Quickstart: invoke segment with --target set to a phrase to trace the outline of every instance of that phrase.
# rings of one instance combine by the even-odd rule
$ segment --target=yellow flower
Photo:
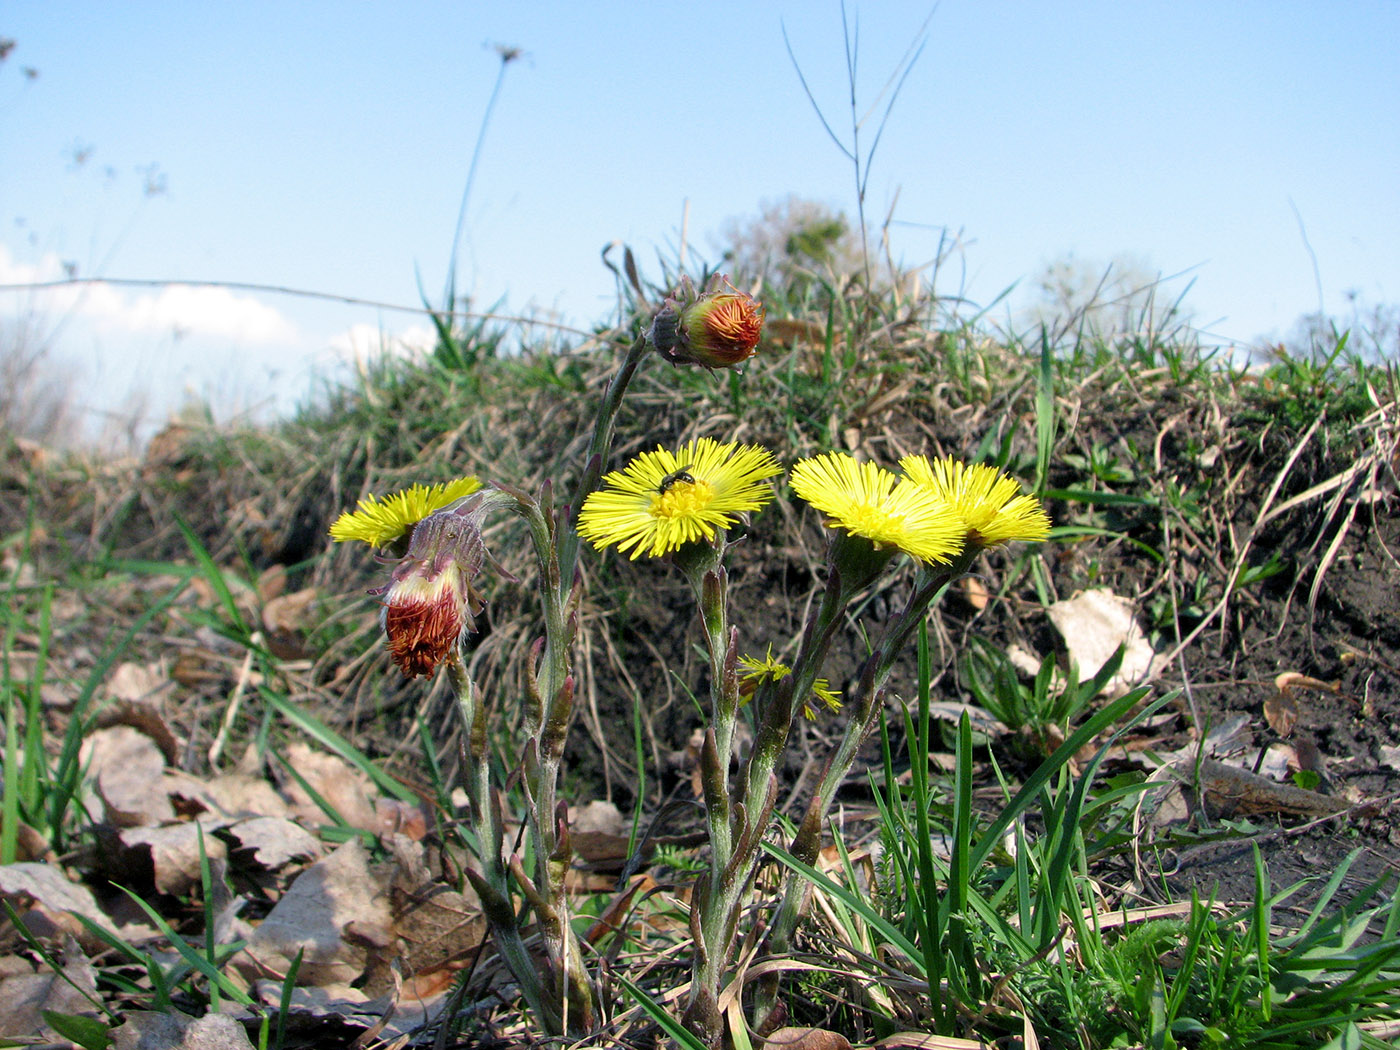
[[[745,703],[751,699],[758,686],[766,681],[779,681],[792,673],[789,667],[773,658],[770,646],[763,659],[742,655],[738,661],[745,669],[740,675],[739,693]],[[833,691],[827,679],[819,678],[813,683],[811,695],[803,700],[802,716],[814,721],[818,713],[812,701],[817,701],[827,710],[834,713],[840,710],[842,705],[839,692]]]
[[[479,489],[481,484],[477,478],[469,476],[429,486],[416,484],[408,489],[380,499],[372,494],[359,501],[357,511],[343,513],[331,526],[330,534],[335,541],[361,540],[375,547],[382,547],[401,537],[413,526],[434,512]]]
[[[791,473],[791,485],[796,494],[828,518],[827,526],[870,540],[875,548],[897,548],[924,562],[946,562],[961,549],[966,531],[958,517],[941,502],[913,484],[902,484],[897,476],[873,463],[860,463],[847,454],[831,452],[798,462]]]
[[[782,472],[770,452],[757,445],[720,444],[709,438],[698,438],[672,452],[661,447],[637,456],[625,469],[607,474],[600,488],[587,496],[578,518],[578,532],[600,550],[613,545],[634,560],[641,555],[660,556],[697,540],[713,541],[718,531],[730,529],[743,512],[759,509],[772,498],[772,491],[763,481]]]
[[[1020,493],[1018,482],[987,464],[968,465],[949,457],[932,461],[923,456],[907,456],[899,463],[910,482],[944,502],[962,521],[967,534],[967,542],[984,548],[1017,540],[1040,541],[1046,539],[1051,522],[1036,496]]]
[[[656,350],[672,364],[699,364],[710,369],[726,367],[735,369],[754,354],[761,336],[765,312],[763,305],[733,287],[726,277],[716,274],[703,293],[697,294],[688,277],[683,277],[675,295],[668,298],[654,319],[648,336]]]

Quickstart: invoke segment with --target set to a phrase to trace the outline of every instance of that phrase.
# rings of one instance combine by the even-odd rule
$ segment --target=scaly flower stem
[[[701,762],[711,849],[709,870],[693,896],[691,928],[696,943],[690,999],[682,1022],[709,1046],[720,1046],[724,1025],[717,1009],[721,982],[730,962],[739,920],[756,871],[762,837],[777,797],[774,771],[786,743],[797,700],[806,696],[818,676],[829,645],[851,593],[843,586],[840,573],[832,572],[819,609],[808,622],[792,674],[775,683],[766,683],[755,700],[758,731],[738,802],[729,807],[728,766],[738,708],[737,642],[727,627],[723,568],[707,573],[698,589],[711,659],[712,727],[707,736]]]
[[[568,610],[569,590],[562,585],[553,516],[535,500],[517,494],[516,505],[527,524],[541,573],[545,633],[527,665],[526,754],[523,766],[524,784],[531,807],[530,827],[537,867],[532,886],[521,887],[537,912],[551,978],[565,1001],[561,1004],[570,1033],[581,1034],[591,1030],[596,1019],[597,994],[584,967],[580,947],[571,925],[565,882],[572,858],[565,808],[557,804],[558,776],[573,707],[574,682],[569,667],[569,646],[574,632]]]
[[[571,586],[576,566],[579,540],[575,528],[578,512],[588,494],[596,488],[601,478],[612,443],[616,417],[627,388],[641,363],[651,350],[645,335],[640,335],[627,351],[622,363],[610,382],[600,406],[586,460],[585,467],[574,501],[569,508],[568,528],[560,530],[558,546],[558,562],[565,586]]]
[[[808,865],[814,863],[820,848],[822,827],[834,796],[855,762],[861,747],[876,724],[883,693],[896,661],[933,602],[947,585],[968,571],[979,549],[969,546],[947,565],[922,567],[916,575],[913,588],[900,615],[889,624],[878,644],[864,663],[845,730],[838,746],[828,757],[811,800],[788,851]],[[787,953],[806,886],[801,879],[788,880],[768,938],[769,954],[780,955]],[[754,1004],[755,1025],[761,1032],[777,1002],[779,979],[776,973],[761,980]]]
[[[699,762],[710,850],[708,873],[697,881],[692,901],[691,928],[695,944],[691,995],[683,1022],[708,1045],[717,1045],[723,1030],[718,1008],[718,984],[726,963],[733,934],[726,908],[726,875],[732,863],[734,824],[743,805],[731,810],[728,773],[739,703],[735,645],[727,620],[727,575],[721,563],[722,551],[704,544],[678,552],[676,561],[689,580],[701,611],[710,661],[711,713]]]
[[[490,784],[490,759],[484,708],[460,654],[454,653],[447,659],[447,669],[458,698],[458,711],[462,724],[464,758],[463,785],[469,800],[473,830],[477,840],[480,873],[469,869],[467,875],[482,902],[483,910],[502,958],[520,985],[522,995],[543,1029],[552,1034],[564,1033],[564,1019],[552,996],[547,995],[539,973],[525,945],[511,897],[510,877],[502,856],[503,832]]]

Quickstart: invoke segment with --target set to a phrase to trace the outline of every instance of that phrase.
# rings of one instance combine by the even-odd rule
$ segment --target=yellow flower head
[[[924,562],[947,562],[961,549],[966,531],[959,518],[932,495],[872,463],[860,463],[847,454],[831,452],[798,462],[791,473],[791,485],[796,494],[827,517],[828,526],[869,540],[877,548],[897,548]]]
[[[764,658],[741,656],[739,662],[745,670],[740,675],[739,693],[742,699],[741,704],[750,700],[760,684],[768,681],[777,682],[792,673],[790,668],[773,657],[770,646]],[[819,678],[813,684],[810,696],[803,700],[802,715],[809,720],[815,720],[817,715],[816,702],[832,713],[839,711],[842,705],[839,692],[833,691],[827,679]]]
[[[910,482],[942,501],[960,518],[966,531],[968,543],[983,547],[989,547],[1017,540],[1040,541],[1046,539],[1051,522],[1036,496],[1020,493],[1018,482],[987,464],[968,465],[949,457],[932,461],[923,456],[907,456],[899,463]]]
[[[599,549],[614,545],[633,560],[644,554],[658,557],[697,540],[713,541],[718,531],[731,528],[743,512],[757,510],[773,498],[765,480],[782,472],[769,451],[755,445],[720,444],[708,438],[698,438],[680,447],[675,453],[660,447],[637,457],[622,470],[607,474],[600,488],[587,496],[578,517],[578,533]]]
[[[372,494],[359,501],[357,510],[343,513],[331,526],[330,534],[335,541],[361,540],[374,547],[382,547],[401,537],[412,527],[434,512],[479,489],[482,483],[475,477],[469,476],[429,486],[416,484],[408,489],[380,499]]]

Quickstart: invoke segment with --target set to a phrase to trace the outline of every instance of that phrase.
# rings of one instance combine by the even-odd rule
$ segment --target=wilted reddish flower
[[[751,297],[735,289],[725,276],[716,274],[710,281],[704,293],[697,294],[689,277],[683,277],[676,295],[668,298],[654,319],[648,336],[658,352],[674,365],[698,364],[708,368],[737,368],[755,353],[762,330],[765,308]]]
[[[430,515],[415,525],[407,554],[395,567],[389,584],[373,593],[382,595],[382,622],[391,656],[406,677],[429,676],[453,651],[472,626],[472,617],[484,608],[484,598],[472,585],[487,556],[480,529],[483,506],[479,498],[469,498],[464,502]]]

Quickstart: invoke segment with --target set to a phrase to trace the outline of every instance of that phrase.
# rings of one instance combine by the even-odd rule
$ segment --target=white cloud
[[[85,305],[84,310],[100,323],[104,321],[129,332],[173,332],[183,336],[213,337],[253,344],[289,344],[301,341],[297,327],[281,312],[247,295],[238,295],[225,288],[171,284],[156,294],[141,294],[129,299],[120,296],[117,303],[96,299]]]
[[[335,358],[350,363],[362,369],[371,358],[386,355],[412,357],[430,352],[437,340],[436,332],[428,325],[413,325],[400,331],[390,332],[379,326],[358,322],[334,336],[327,342],[327,348]]]
[[[99,333],[172,334],[182,337],[205,337],[256,345],[299,344],[304,340],[296,325],[280,311],[250,296],[219,287],[168,284],[156,292],[133,293],[104,283],[88,283],[27,293],[3,293],[14,302],[0,302],[0,311],[31,309],[39,303],[49,315],[80,314],[90,319]],[[48,252],[36,263],[17,262],[7,246],[0,243],[0,284],[24,284],[60,280],[65,276],[58,256]]]

